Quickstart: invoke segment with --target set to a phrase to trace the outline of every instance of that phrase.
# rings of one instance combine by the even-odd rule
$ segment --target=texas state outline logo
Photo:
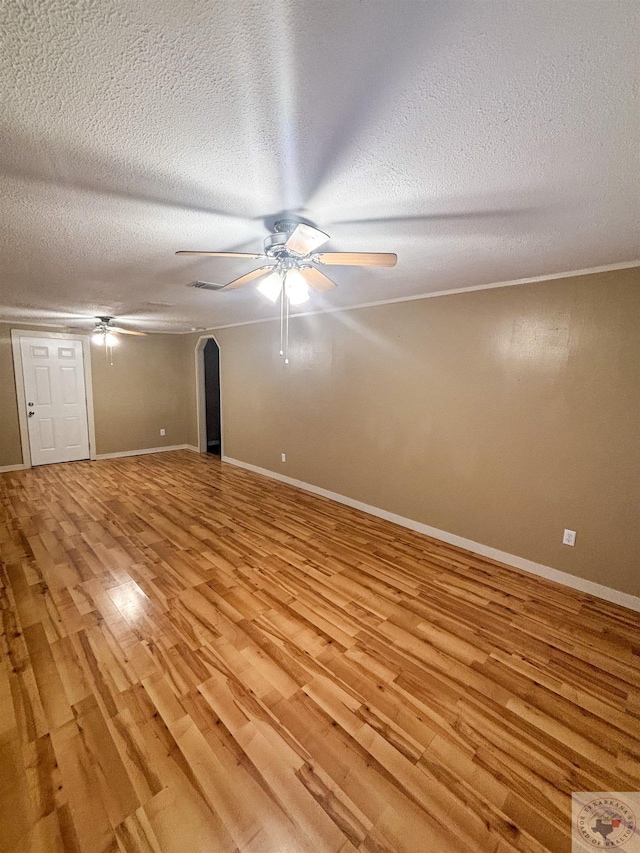
[[[602,849],[609,850],[623,848],[626,853],[640,853],[640,833],[637,826],[636,813],[640,804],[640,792],[574,792],[573,797],[573,852]]]

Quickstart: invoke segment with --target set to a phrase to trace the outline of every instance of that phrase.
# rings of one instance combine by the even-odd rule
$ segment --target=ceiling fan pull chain
[[[284,287],[281,287],[280,294],[280,350],[279,355],[282,356],[284,355],[284,298],[285,298],[284,291]]]
[[[289,327],[289,302],[285,286],[283,281],[283,297],[285,301],[285,342],[284,347],[285,365],[289,363],[288,356],[288,349]]]
[[[107,363],[111,366],[113,366],[113,348],[112,344],[110,344],[108,340],[107,334],[105,331],[104,336],[105,352],[105,356]]]
[[[284,298],[286,303],[285,320],[285,364],[289,364],[289,359],[288,355],[289,351],[289,325],[290,303],[288,296],[286,292],[286,288],[283,281],[283,288]]]

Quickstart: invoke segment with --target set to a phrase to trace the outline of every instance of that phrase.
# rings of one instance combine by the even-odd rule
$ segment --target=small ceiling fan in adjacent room
[[[179,255],[250,259],[264,262],[260,267],[222,286],[196,281],[193,286],[201,289],[220,290],[231,290],[258,281],[257,289],[274,303],[283,295],[291,305],[303,304],[309,297],[309,287],[321,292],[326,292],[338,287],[320,268],[324,266],[370,266],[393,267],[397,261],[397,255],[393,253],[349,252],[318,252],[317,250],[329,240],[329,235],[310,225],[292,220],[285,219],[276,221],[273,233],[265,239],[263,253],[247,253],[183,250],[175,253]]]
[[[96,320],[96,325],[92,332],[95,337],[123,334],[130,335],[143,336],[147,334],[146,332],[126,329],[121,327],[112,325],[113,317],[107,316],[99,316],[95,318]]]
[[[113,317],[107,316],[99,316],[95,318],[96,320],[96,325],[92,332],[93,341],[99,345],[104,345],[107,362],[112,366],[113,364],[113,347],[118,341],[117,336],[122,334],[126,335],[145,336],[145,332],[133,330],[125,329],[121,327],[112,325]]]

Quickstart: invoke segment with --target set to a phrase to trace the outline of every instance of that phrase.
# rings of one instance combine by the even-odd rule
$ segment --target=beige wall
[[[14,375],[10,331],[11,327],[0,323],[0,467],[21,464],[22,458]]]
[[[216,330],[222,353],[224,453],[470,539],[635,595],[640,595],[640,272],[635,269],[407,302],[292,320],[290,365],[285,366],[278,354],[278,329],[275,322]],[[564,527],[578,531],[574,549],[561,544]]]
[[[216,330],[222,356],[223,451],[228,456],[267,468],[447,531],[635,595],[640,595],[640,441],[640,271],[636,269],[293,319],[291,362],[286,368],[279,356],[276,322]],[[194,351],[198,336],[150,335],[144,338],[123,337],[110,368],[101,350],[93,348],[92,367],[98,453],[197,443],[194,384]],[[0,323],[0,467],[21,462],[9,326]],[[560,544],[564,527],[578,530],[575,549]]]
[[[188,353],[185,336],[159,334],[144,337],[120,336],[117,351],[114,347],[114,363],[111,367],[105,359],[104,350],[94,347],[92,368],[97,453],[107,453],[188,443],[187,376],[191,369],[191,361],[187,362]],[[160,428],[167,430],[164,437],[159,435]]]
[[[190,413],[186,378],[190,371],[193,358],[184,336],[154,334],[145,337],[121,336],[114,350],[113,367],[107,363],[103,349],[92,344],[92,376],[97,454],[109,453],[188,443]],[[19,327],[0,323],[0,467],[22,463],[11,345],[10,330]],[[166,430],[164,438],[159,435],[160,427]],[[29,326],[36,331],[38,326]]]

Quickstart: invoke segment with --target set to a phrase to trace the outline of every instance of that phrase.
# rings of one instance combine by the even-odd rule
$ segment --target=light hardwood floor
[[[570,791],[637,791],[640,787],[640,615],[518,572],[318,497],[187,451],[54,466],[0,475],[2,654],[0,673],[0,851],[265,851],[269,853],[485,851],[570,851]]]

